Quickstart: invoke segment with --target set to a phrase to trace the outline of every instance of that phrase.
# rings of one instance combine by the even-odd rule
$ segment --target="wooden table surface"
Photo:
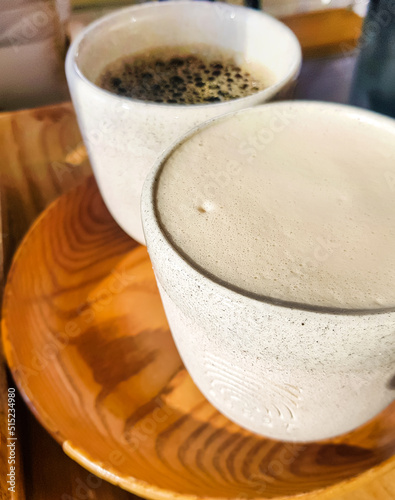
[[[0,161],[2,242],[0,240],[0,284],[8,271],[12,257],[21,239],[37,215],[55,198],[77,184],[91,171],[77,126],[74,112],[70,102],[47,108],[0,114]],[[0,499],[59,500],[113,500],[131,499],[135,496],[95,477],[66,456],[60,447],[37,422],[23,402],[17,398],[16,484],[15,493],[8,492],[7,476],[8,468],[7,461],[8,449],[5,445],[7,436],[6,387],[13,387],[13,383],[7,371],[0,352]],[[395,500],[395,457],[383,466],[366,474],[349,484],[342,485],[334,490],[314,495],[317,500]]]

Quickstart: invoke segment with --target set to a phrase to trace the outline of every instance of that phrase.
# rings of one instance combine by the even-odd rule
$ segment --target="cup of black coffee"
[[[291,90],[299,72],[301,63],[301,49],[296,37],[286,26],[268,15],[251,9],[214,2],[170,1],[144,4],[121,10],[97,21],[85,29],[72,44],[66,59],[66,72],[69,86],[81,130],[102,196],[114,218],[127,233],[140,243],[145,243],[140,216],[140,200],[142,187],[147,173],[164,151],[191,128],[211,118],[287,95]]]
[[[178,104],[204,104],[225,101],[245,97],[269,87],[274,81],[274,76],[265,67],[242,64],[238,65],[234,54],[203,44],[179,47],[162,47],[123,57],[108,66],[100,76],[96,83],[102,88],[124,97],[159,103]]]

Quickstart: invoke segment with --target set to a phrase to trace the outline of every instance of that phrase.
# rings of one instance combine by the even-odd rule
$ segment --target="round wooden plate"
[[[94,181],[91,177],[79,187],[56,201],[34,224],[17,252],[6,286],[3,308],[2,332],[6,356],[16,382],[27,403],[42,424],[62,445],[65,452],[93,473],[130,491],[149,498],[276,498],[329,489],[384,462],[395,453],[395,404],[389,407],[371,422],[346,436],[325,442],[306,444],[288,444],[263,438],[241,429],[216,411],[198,391],[182,364],[169,331],[146,249],[133,241],[116,225],[102,202]]]

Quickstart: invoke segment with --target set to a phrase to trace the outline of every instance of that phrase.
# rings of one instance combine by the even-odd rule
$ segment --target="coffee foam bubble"
[[[181,104],[190,104],[213,103],[244,97],[262,90],[271,84],[273,79],[268,70],[260,66],[245,63],[239,64],[236,60],[236,55],[229,52],[222,52],[215,48],[200,44],[195,46],[156,48],[118,59],[106,67],[97,81],[97,85],[116,94],[137,99],[160,103]]]
[[[243,290],[276,299],[320,306],[350,308],[381,308],[395,306],[395,196],[387,180],[389,172],[395,172],[395,131],[361,119],[357,114],[336,113],[327,107],[305,105],[304,112],[293,116],[285,104],[251,109],[212,124],[194,135],[170,155],[161,173],[157,188],[157,206],[162,226],[177,247],[195,264],[217,278]],[[382,137],[386,138],[386,154],[382,154]]]

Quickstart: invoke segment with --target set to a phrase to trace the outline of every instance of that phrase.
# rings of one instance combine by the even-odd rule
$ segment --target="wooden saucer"
[[[389,407],[370,423],[347,435],[330,441],[308,444],[289,444],[266,439],[245,431],[222,416],[208,403],[195,386],[183,366],[169,331],[146,249],[133,241],[114,222],[103,203],[93,179],[89,178],[79,187],[58,199],[34,224],[19,249],[8,277],[4,298],[2,328],[5,352],[15,380],[27,403],[40,422],[62,445],[66,453],[93,473],[136,494],[155,499],[184,498],[275,498],[298,495],[319,490],[344,492],[347,485],[361,480],[372,472],[356,477],[374,467],[386,469],[395,450],[395,404]]]

